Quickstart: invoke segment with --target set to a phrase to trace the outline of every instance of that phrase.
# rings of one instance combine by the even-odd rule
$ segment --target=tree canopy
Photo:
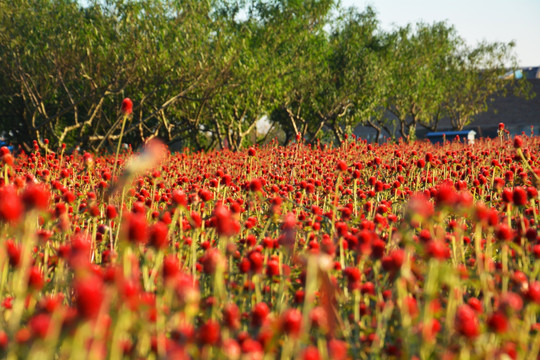
[[[455,129],[463,129],[478,113],[486,111],[491,96],[508,91],[508,81],[502,75],[516,66],[511,43],[484,43],[470,47],[448,23],[416,24],[383,31],[373,9],[343,8],[334,0],[207,0],[91,0],[83,5],[75,0],[22,0],[15,2],[0,0],[0,128],[5,138],[24,144],[47,139],[54,145],[84,146],[94,151],[111,149],[120,134],[120,103],[125,96],[134,100],[134,112],[126,126],[124,141],[137,145],[153,137],[199,149],[226,147],[234,149],[265,140],[264,134],[257,134],[257,122],[264,118],[283,143],[292,141],[298,133],[310,142],[319,139],[340,141],[349,130],[358,125],[372,126],[380,134],[409,136],[418,125],[435,130],[441,117],[449,117]],[[528,95],[527,83],[521,81],[512,90]]]

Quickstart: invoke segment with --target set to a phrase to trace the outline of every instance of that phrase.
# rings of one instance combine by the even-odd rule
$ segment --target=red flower
[[[2,330],[0,330],[0,350],[3,350],[7,348],[9,341],[9,340],[8,336],[6,332]]]
[[[204,203],[213,199],[213,193],[210,191],[206,189],[201,189],[200,191],[199,189],[198,195],[201,199]]]
[[[514,148],[519,149],[523,147],[523,139],[519,136],[515,136],[514,139],[514,143],[513,141]]]
[[[218,268],[222,269],[226,267],[226,261],[225,257],[221,254],[219,250],[215,248],[209,248],[205,253],[201,259],[202,264],[204,273],[209,274],[214,274]]]
[[[415,298],[411,296],[407,296],[404,300],[404,304],[405,308],[410,316],[414,318],[419,315],[419,311],[416,299]]]
[[[30,320],[29,324],[33,334],[39,338],[44,339],[47,335],[49,333],[51,320],[50,315],[42,313],[35,316]]]
[[[18,222],[22,214],[23,210],[23,206],[21,200],[17,194],[16,190],[13,186],[9,185],[10,186],[4,186],[0,188],[0,220],[5,222],[14,223]]]
[[[519,206],[523,206],[527,204],[527,193],[525,189],[519,186],[518,186],[514,188],[513,195],[513,203]]]
[[[337,163],[337,170],[342,172],[346,171],[348,167],[346,163],[342,160],[339,160]]]
[[[316,346],[311,345],[304,349],[304,350],[302,353],[302,359],[305,360],[318,360],[321,358],[318,350]]]
[[[366,283],[362,284],[360,290],[362,294],[366,294],[375,295],[375,285],[371,282],[364,282]]]
[[[16,244],[13,239],[9,239],[5,241],[6,250],[9,258],[9,262],[11,266],[16,267],[19,265],[21,256],[21,249],[20,245]]]
[[[526,294],[527,299],[538,304],[540,304],[540,282],[536,281],[530,283]]]
[[[249,187],[250,191],[255,192],[260,192],[262,191],[263,183],[260,178],[255,178],[257,179],[253,179],[249,184]]]
[[[477,298],[473,297],[469,299],[467,303],[470,307],[478,313],[482,313],[483,311],[483,307],[481,301]]]
[[[7,166],[8,166],[12,167],[14,163],[14,157],[11,153],[8,147],[4,146],[3,145],[0,149],[0,160]]]
[[[445,206],[452,206],[456,203],[457,199],[457,194],[455,190],[454,186],[444,183],[437,189],[436,200],[437,204]]]
[[[537,244],[533,246],[533,252],[534,256],[537,260],[540,259],[540,244]]]
[[[188,204],[188,200],[186,195],[184,191],[177,189],[172,192],[172,199],[173,203],[177,206],[181,206],[185,208],[186,208]]]
[[[31,209],[46,210],[48,207],[50,194],[43,184],[29,184],[25,190],[22,195],[22,199],[27,209]]]
[[[360,270],[356,267],[346,267],[343,271],[344,274],[347,279],[348,283],[348,287],[350,290],[359,289],[361,285],[360,283],[361,275]]]
[[[224,340],[222,346],[221,344],[221,349],[223,353],[227,359],[240,359],[242,351],[237,341],[229,338],[229,339]]]
[[[133,107],[133,103],[131,99],[129,98],[125,98],[122,102],[121,106],[121,110],[124,115],[128,115],[132,113]]]
[[[500,302],[500,309],[505,311],[508,312],[516,312],[520,311],[523,307],[523,301],[521,297],[517,294],[513,292],[509,292],[502,295],[499,300]]]
[[[511,203],[513,200],[513,191],[509,188],[504,188],[501,197],[504,203]]]
[[[25,328],[20,328],[15,334],[14,338],[17,343],[20,344],[26,343],[26,342],[30,340],[32,334],[28,328],[24,327]]]
[[[258,251],[252,251],[248,256],[249,261],[250,265],[250,270],[254,272],[255,273],[261,273],[261,272],[263,268],[263,263],[264,259],[262,254]]]
[[[231,213],[227,207],[221,204],[217,204],[214,210],[215,222],[216,230],[219,235],[224,236],[232,236],[236,234],[240,231],[240,225],[238,221],[233,217]]]
[[[437,319],[433,318],[429,323],[423,325],[423,335],[425,339],[429,341],[433,341],[441,329],[441,325],[439,321]]]
[[[241,273],[248,273],[251,269],[251,263],[249,259],[247,258],[242,258],[242,259],[239,263],[239,269]]]
[[[150,227],[149,234],[149,244],[157,249],[163,249],[167,247],[168,243],[168,228],[163,222],[159,221]]]
[[[496,312],[488,318],[487,323],[490,329],[495,332],[501,334],[506,332],[508,328],[508,321],[505,315],[500,312]]]
[[[71,240],[71,246],[69,260],[70,265],[74,268],[78,268],[83,267],[88,265],[90,261],[91,251],[91,238],[87,235],[83,233],[79,233],[74,236]]]
[[[269,260],[267,263],[266,272],[267,276],[271,276],[270,277],[279,275],[279,261],[277,260]]]
[[[192,225],[196,228],[200,228],[202,224],[202,219],[200,215],[196,212],[191,212],[190,215],[192,221]]]
[[[449,250],[445,243],[441,241],[436,240],[432,240],[427,243],[426,250],[427,255],[431,258],[434,258],[439,260],[443,260],[449,257],[450,255]]]
[[[128,219],[127,230],[127,236],[129,241],[135,243],[139,243],[143,244],[146,243],[148,234],[147,223],[145,215],[139,214],[131,214]]]
[[[199,330],[199,340],[202,345],[217,345],[220,339],[220,328],[219,323],[215,321],[210,319],[204,324],[203,324]]]
[[[165,281],[167,281],[176,277],[180,272],[180,263],[177,257],[173,255],[168,255],[164,258],[163,262],[162,271]]]
[[[529,186],[527,189],[527,196],[532,199],[536,198],[538,195],[538,191],[535,187]]]
[[[333,360],[345,360],[347,357],[347,342],[339,340],[333,339],[331,339],[328,343],[328,353],[332,355],[331,356]]]
[[[514,238],[514,234],[512,229],[508,227],[508,225],[503,223],[498,226],[496,231],[496,235],[499,240],[506,241],[510,241]]]
[[[468,338],[476,338],[479,334],[479,322],[476,314],[474,310],[468,305],[460,305],[457,311],[455,323],[456,329],[460,334]]]
[[[76,305],[79,315],[88,320],[97,318],[100,311],[105,295],[105,291],[102,279],[94,275],[87,278],[80,278],[75,281],[73,285],[76,296]]]
[[[108,204],[106,208],[106,217],[110,220],[116,218],[117,214],[117,210],[115,206],[111,204]]]
[[[240,326],[240,311],[238,307],[235,303],[231,303],[226,305],[225,304],[223,311],[223,321],[228,328],[234,330],[239,328]]]
[[[200,299],[199,283],[190,276],[184,273],[180,272],[176,277],[176,281],[175,288],[176,294],[179,301],[182,306],[192,306],[197,305]]]
[[[41,290],[44,284],[44,280],[43,275],[39,268],[35,266],[34,266],[30,269],[29,280],[28,278],[28,283],[30,287],[36,290]]]
[[[0,158],[3,163],[8,166],[13,166],[14,162],[14,158],[12,154],[10,152],[9,154],[9,149],[8,152],[2,155],[0,155]]]
[[[270,311],[270,310],[267,304],[263,302],[256,304],[252,310],[251,317],[251,321],[252,325],[256,327],[261,326],[264,322]]]
[[[282,331],[291,336],[297,336],[300,332],[302,324],[302,314],[297,308],[293,308],[285,311],[281,317],[281,327]]]
[[[245,353],[245,357],[249,359],[249,358],[254,359],[259,359],[263,358],[263,348],[260,341],[255,340],[248,338],[244,340],[243,339],[241,346],[241,350],[244,355]]]

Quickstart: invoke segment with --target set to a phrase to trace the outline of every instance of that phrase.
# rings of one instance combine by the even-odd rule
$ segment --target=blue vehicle
[[[13,153],[14,149],[14,146],[13,145],[9,145],[8,143],[3,140],[0,140],[0,147],[6,146],[10,151],[11,152]]]
[[[475,137],[476,133],[474,130],[464,130],[462,131],[451,131],[431,132],[427,134],[427,138],[434,144],[454,141],[458,136],[461,141],[468,142],[470,144],[474,144]]]

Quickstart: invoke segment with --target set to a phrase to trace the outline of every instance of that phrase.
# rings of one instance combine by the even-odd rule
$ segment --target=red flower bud
[[[523,147],[523,139],[519,136],[515,136],[514,139],[514,143],[513,141],[514,148],[519,149]]]
[[[122,102],[121,106],[121,110],[124,115],[128,115],[132,113],[133,107],[133,103],[131,99],[129,98],[125,98]]]

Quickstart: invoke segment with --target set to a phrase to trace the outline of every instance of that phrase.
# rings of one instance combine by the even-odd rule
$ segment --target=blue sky
[[[378,19],[384,29],[390,29],[395,25],[404,25],[421,21],[429,23],[446,20],[449,24],[454,25],[459,35],[466,39],[469,44],[473,45],[480,41],[497,41],[508,42],[513,40],[516,44],[515,51],[520,66],[540,66],[540,0],[430,0],[341,0],[344,7],[355,6],[362,10],[369,4],[376,10]]]

